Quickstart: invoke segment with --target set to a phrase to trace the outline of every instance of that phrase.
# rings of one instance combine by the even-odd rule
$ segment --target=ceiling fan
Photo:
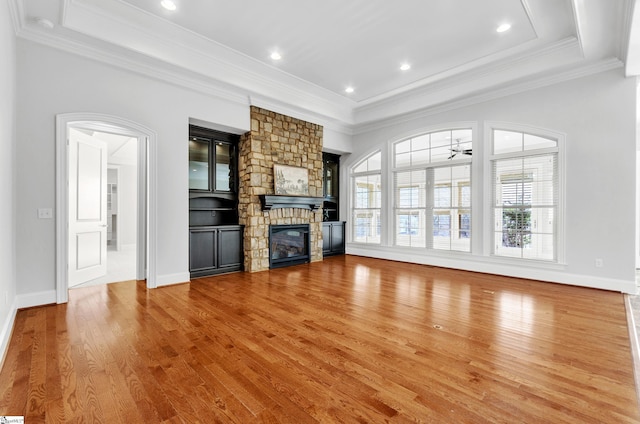
[[[472,150],[471,148],[465,149],[461,149],[460,146],[460,139],[457,139],[457,147],[449,149],[451,150],[451,154],[448,158],[448,160],[450,160],[459,154],[472,156]]]

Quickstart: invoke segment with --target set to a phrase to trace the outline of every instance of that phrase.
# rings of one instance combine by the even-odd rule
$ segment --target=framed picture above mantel
[[[299,167],[278,164],[274,164],[274,190],[276,195],[293,196],[309,196],[309,192],[308,169]]]

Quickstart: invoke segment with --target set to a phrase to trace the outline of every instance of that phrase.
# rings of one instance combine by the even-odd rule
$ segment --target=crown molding
[[[63,25],[67,28],[97,39],[103,40],[177,67],[181,67],[202,75],[242,89],[247,93],[256,94],[266,97],[278,98],[302,108],[318,111],[322,114],[332,118],[348,122],[354,102],[349,99],[303,80],[234,50],[194,32],[123,2],[107,0],[97,9],[89,4],[82,4],[76,0],[69,0],[64,15]],[[123,20],[122,16],[133,16]]]
[[[88,44],[53,33],[46,33],[26,27],[19,34],[20,38],[113,66],[121,69],[193,90],[199,93],[204,93],[239,104],[247,104],[246,94],[241,94],[230,86],[222,84],[214,80],[205,80],[187,75],[182,69],[169,69],[164,62],[157,61],[126,51],[117,51],[110,46],[103,46],[99,47],[94,44]]]
[[[513,95],[592,75],[616,69],[623,68],[623,63],[617,58],[610,58],[588,64],[574,67],[559,71],[551,71],[549,75],[541,76],[532,80],[528,79],[500,88],[494,88],[490,91],[481,93],[462,99],[458,99],[431,107],[369,123],[356,124],[353,129],[353,135],[357,135],[386,128],[441,113]]]
[[[8,7],[15,34],[18,36],[21,31],[23,27],[24,7],[23,0],[7,0]]]
[[[521,0],[521,4],[529,21],[529,22],[534,33],[536,38],[540,38],[538,27],[533,16],[532,10],[530,6],[530,0]]]
[[[640,40],[637,39],[640,34],[640,0],[624,0],[624,18],[620,48],[620,56],[625,63],[625,74],[627,77],[636,76],[640,73]]]
[[[168,83],[200,93],[209,95],[244,106],[254,105],[318,124],[343,134],[351,135],[353,121],[351,115],[347,122],[324,115],[313,110],[301,107],[269,97],[245,91],[241,88],[228,85],[214,79],[188,75],[182,68],[172,69],[164,62],[146,57],[142,55],[108,45],[97,46],[95,41],[89,44],[54,33],[44,33],[38,29],[23,27],[19,34],[20,38],[86,58],[144,76]]]
[[[504,60],[497,63],[490,63],[471,71],[448,78],[442,80],[429,85],[416,88],[409,92],[372,104],[356,108],[354,113],[356,124],[363,124],[389,118],[391,113],[399,115],[449,102],[466,95],[500,86],[524,78],[532,77],[549,69],[550,64],[554,64],[554,69],[575,63],[579,59],[577,53],[577,41],[573,36],[555,43],[551,43],[527,54],[522,53],[508,60]]]
[[[636,7],[637,0],[623,0],[623,12],[622,14],[623,18],[620,41],[618,58],[619,57],[626,63],[630,46],[630,42],[634,18],[634,14]]]
[[[479,58],[456,67],[420,80],[397,89],[359,102],[356,108],[360,110],[365,110],[369,107],[375,107],[387,101],[409,93],[413,93],[426,87],[436,89],[441,86],[450,86],[458,81],[470,79],[508,69],[522,62],[529,62],[534,59],[549,56],[561,51],[565,52],[576,45],[576,37],[568,37],[557,41],[540,45],[539,40],[533,40],[513,48],[494,54]]]
[[[467,72],[454,74],[449,72],[431,77],[429,81],[422,80],[405,86],[402,90],[411,94],[415,94],[417,90],[423,89],[423,91],[431,90],[436,91],[455,85],[459,84],[467,80],[475,79],[501,71],[511,69],[516,65],[531,61],[536,58],[544,58],[559,53],[565,54],[567,50],[575,47],[577,40],[573,37],[569,37],[559,41],[542,46],[534,50],[524,50],[516,54],[509,56],[498,62],[488,60],[479,67],[477,61],[464,65],[470,69]],[[360,102],[357,108],[360,111],[365,111],[370,108],[374,108],[384,103],[386,99],[372,99],[369,101]],[[398,93],[388,101],[393,101],[400,95],[407,93]]]
[[[582,57],[585,57],[584,42],[583,38],[584,34],[579,16],[580,12],[580,6],[583,0],[571,0],[570,5],[571,3],[571,8],[574,20],[575,29],[576,33],[576,37],[579,44],[579,47]]]

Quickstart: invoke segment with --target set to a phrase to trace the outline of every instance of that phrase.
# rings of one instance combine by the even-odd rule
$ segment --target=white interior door
[[[106,194],[107,182],[107,143],[95,139],[73,128],[69,128],[69,187],[69,194],[68,285],[72,287],[107,274],[107,198]]]

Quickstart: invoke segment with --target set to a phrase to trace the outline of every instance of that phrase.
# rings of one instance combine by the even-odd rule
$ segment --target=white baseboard
[[[13,304],[10,306],[9,313],[5,321],[0,330],[0,370],[2,369],[5,360],[13,330],[14,327],[17,310],[15,298]]]
[[[418,253],[392,248],[380,247],[370,248],[358,246],[347,246],[347,254],[412,263],[477,272],[541,281],[615,291],[630,294],[636,294],[636,280],[629,280],[615,279],[573,274],[565,272],[562,265],[554,264],[545,264],[538,267],[529,263],[525,266],[514,264],[501,263],[491,258],[481,258],[470,256],[460,257],[428,256]]]
[[[189,271],[184,273],[179,273],[162,275],[158,275],[156,281],[156,286],[158,287],[183,283],[190,282],[190,275]]]
[[[56,290],[49,290],[40,292],[20,295],[16,296],[16,305],[17,309],[26,308],[45,305],[49,304],[53,304],[57,303],[57,295]]]

